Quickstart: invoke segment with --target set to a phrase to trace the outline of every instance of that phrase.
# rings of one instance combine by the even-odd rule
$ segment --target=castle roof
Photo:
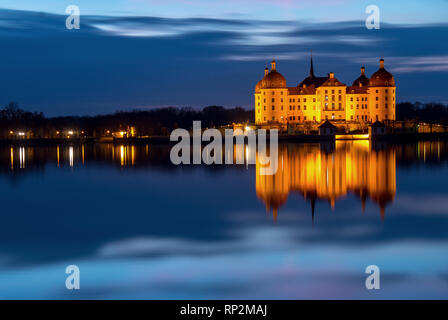
[[[380,86],[395,86],[395,83],[394,78],[391,73],[388,72],[384,67],[384,59],[380,59],[380,68],[370,77],[369,86],[375,87]]]
[[[302,80],[298,86],[298,87],[305,88],[309,87],[314,86],[314,88],[320,87],[327,79],[327,77],[316,77],[314,73],[314,69],[312,57],[311,55],[310,62],[310,69],[309,76]]]
[[[324,82],[321,86],[345,86],[345,84],[341,82],[336,78],[335,78],[333,73],[330,73]]]
[[[272,70],[265,69],[265,76],[257,84],[255,88],[255,93],[260,93],[260,89],[281,88],[287,88],[290,95],[309,95],[316,94],[316,89],[322,86],[330,87],[331,86],[346,86],[345,84],[334,77],[334,73],[329,73],[327,77],[316,77],[314,73],[314,69],[312,57],[311,56],[310,65],[310,71],[308,76],[296,87],[286,87],[286,80],[283,75],[276,70],[275,65],[275,61],[272,61]],[[351,94],[367,94],[368,87],[385,86],[395,86],[394,77],[384,67],[384,60],[380,59],[380,67],[369,79],[365,74],[365,68],[361,67],[361,75],[356,79],[354,81],[351,86],[347,86],[346,93]]]
[[[260,93],[260,89],[261,89],[263,85],[262,81],[264,80],[260,80],[257,84],[255,88],[255,93]]]
[[[368,86],[349,86],[351,87],[347,87],[346,93],[349,94],[367,94],[368,92]]]
[[[308,87],[312,86],[316,87],[316,88],[321,86],[327,79],[327,77],[321,77],[309,76],[303,80],[298,86],[299,87]]]
[[[262,88],[286,88],[286,80],[283,75],[275,70],[271,70],[262,80]]]
[[[369,84],[369,80],[367,76],[365,74],[365,69],[363,65],[361,68],[361,75],[353,82],[352,86],[355,87],[367,87]]]

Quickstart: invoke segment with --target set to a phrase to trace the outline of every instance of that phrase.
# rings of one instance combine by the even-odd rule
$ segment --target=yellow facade
[[[326,77],[315,77],[313,63],[311,59],[310,75],[295,87],[287,87],[285,78],[276,70],[276,62],[272,61],[271,71],[266,67],[263,79],[258,82],[255,89],[255,124],[281,123],[280,124],[315,122],[319,122],[327,120],[345,122],[372,123],[376,121],[395,120],[395,82],[393,77],[384,67],[384,60],[381,59],[379,68],[369,79],[365,74],[365,68],[361,67],[361,74],[350,87],[338,80],[332,72]]]

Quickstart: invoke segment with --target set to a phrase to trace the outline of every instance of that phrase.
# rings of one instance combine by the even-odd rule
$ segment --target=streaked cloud
[[[448,54],[448,44],[439,40],[448,32],[448,24],[404,25],[382,24],[382,29],[373,31],[366,29],[363,21],[320,23],[303,20],[285,20],[277,21],[236,17],[231,19],[146,17],[140,16],[82,16],[80,30],[71,32],[65,29],[65,16],[31,12],[0,10],[3,25],[0,29],[0,40],[9,50],[0,51],[0,58],[11,63],[5,65],[3,72],[9,75],[1,81],[0,106],[14,99],[27,109],[43,111],[47,114],[91,114],[112,112],[121,109],[132,109],[138,106],[186,106],[201,107],[214,104],[229,106],[253,107],[252,90],[267,62],[274,58],[278,61],[278,69],[286,76],[288,85],[296,85],[307,75],[310,51],[315,58],[315,72],[323,76],[332,70],[343,83],[351,83],[359,74],[359,66],[364,64],[368,75],[378,69],[378,60],[382,57],[386,59],[386,68],[394,73],[400,86],[397,102],[417,99],[423,102],[448,100],[445,88],[441,85],[447,71],[445,58]],[[423,73],[430,75],[431,83],[415,75]],[[70,86],[65,78],[76,79]],[[201,94],[196,94],[196,87],[202,87]],[[231,96],[225,93],[223,88],[232,92]],[[121,87],[120,92],[110,88]]]

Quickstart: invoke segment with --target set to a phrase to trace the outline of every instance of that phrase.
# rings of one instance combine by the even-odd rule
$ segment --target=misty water
[[[260,165],[208,165],[173,166],[169,160],[170,145],[73,144],[44,146],[13,145],[0,147],[0,299],[309,299],[448,298],[448,143],[437,141],[395,145],[362,141],[319,144],[280,144],[278,156],[279,169],[273,177],[259,175]],[[365,268],[375,264],[380,268],[381,289],[367,291]],[[77,265],[80,269],[80,290],[66,290],[67,265]],[[235,156],[247,159],[251,153],[245,150]]]

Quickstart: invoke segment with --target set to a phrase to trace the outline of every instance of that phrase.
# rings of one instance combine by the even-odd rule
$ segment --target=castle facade
[[[294,124],[312,122],[318,123],[327,120],[339,122],[372,123],[378,121],[395,120],[396,90],[394,77],[384,67],[384,59],[380,60],[379,68],[369,79],[365,73],[365,68],[361,66],[361,74],[349,87],[336,78],[333,72],[329,73],[327,77],[316,77],[314,73],[313,61],[311,57],[310,71],[308,76],[296,87],[287,87],[285,78],[276,69],[276,62],[272,61],[271,71],[266,67],[263,79],[258,82],[255,88],[255,124],[267,124],[271,123],[284,124]]]

